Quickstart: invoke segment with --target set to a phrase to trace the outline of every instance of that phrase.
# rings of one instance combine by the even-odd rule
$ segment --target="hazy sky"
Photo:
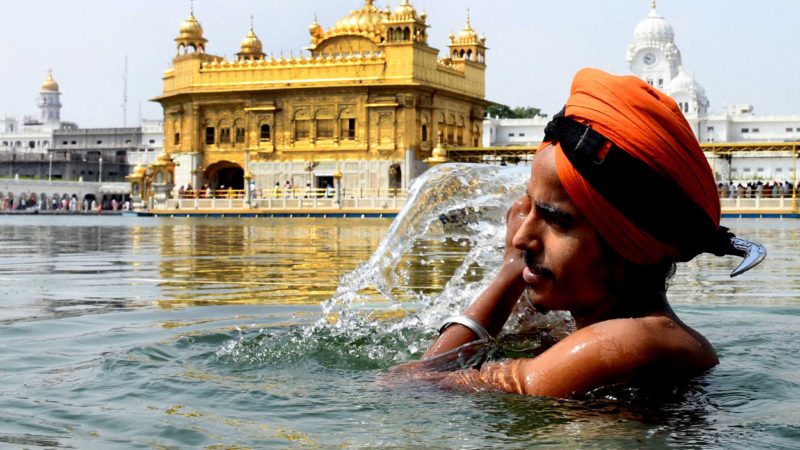
[[[161,76],[174,54],[179,25],[188,15],[190,0],[28,0],[3,2],[3,20],[0,29],[0,114],[37,114],[35,99],[49,67],[60,84],[63,104],[62,119],[77,122],[83,127],[121,126],[124,61],[128,56],[128,125],[136,124],[141,109],[143,118],[161,118],[160,105],[147,101],[161,93]],[[559,110],[567,95],[571,76],[581,67],[592,66],[619,73],[629,72],[625,57],[636,24],[649,13],[650,0],[412,0],[413,5],[428,12],[429,44],[445,53],[448,33],[463,28],[467,7],[471,12],[473,28],[487,36],[487,99],[501,103],[539,107],[551,114]],[[672,24],[685,67],[706,90],[713,111],[721,111],[726,104],[751,103],[759,114],[800,114],[800,47],[797,36],[800,0],[660,0],[656,10]],[[256,34],[263,40],[265,52],[298,54],[309,42],[308,28],[315,12],[324,29],[363,4],[363,0],[195,0],[195,14],[204,27],[208,53],[233,57],[247,31],[251,13],[254,17]],[[401,0],[391,0],[392,8]]]

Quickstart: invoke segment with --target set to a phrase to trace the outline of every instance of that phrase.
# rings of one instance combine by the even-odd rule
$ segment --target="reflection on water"
[[[31,320],[123,310],[154,303],[165,307],[241,303],[264,304],[317,304],[333,294],[341,274],[350,270],[368,257],[384,234],[390,221],[382,219],[359,220],[293,219],[167,220],[114,217],[6,217],[0,219],[0,298],[8,299],[0,321]]]
[[[165,295],[161,305],[167,307],[177,304],[207,305],[212,304],[257,303],[317,304],[335,291],[340,275],[365,259],[382,237],[388,224],[387,220],[345,220],[340,224],[326,219],[283,219],[264,221],[242,219],[238,221],[196,222],[180,223],[159,228],[158,246],[161,256],[158,266],[158,279]]]

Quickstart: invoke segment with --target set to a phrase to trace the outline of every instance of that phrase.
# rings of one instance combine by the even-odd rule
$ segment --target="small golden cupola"
[[[314,21],[309,27],[309,32],[312,38],[312,45],[318,43],[322,38],[324,31],[322,27],[318,22],[316,14],[314,14]]]
[[[409,0],[403,0],[400,4],[389,17],[386,22],[386,42],[391,43],[414,43],[427,44],[427,34],[426,13],[418,14],[416,10],[411,4]]]
[[[256,35],[254,32],[253,19],[251,15],[250,29],[248,33],[241,43],[241,50],[236,54],[239,61],[248,60],[264,60],[264,54],[262,50],[262,42]]]
[[[59,92],[59,85],[54,79],[52,75],[52,71],[49,71],[47,79],[42,83],[41,88],[41,92]]]
[[[175,39],[179,56],[192,53],[205,53],[205,45],[207,41],[203,36],[203,29],[200,23],[195,17],[193,13],[193,3],[189,14],[191,15],[179,26],[179,36]]]
[[[467,11],[466,23],[464,28],[456,35],[451,33],[449,38],[450,42],[449,47],[450,51],[450,55],[453,60],[467,60],[481,64],[485,64],[486,39],[484,36],[478,37],[478,33],[472,28],[469,11]]]

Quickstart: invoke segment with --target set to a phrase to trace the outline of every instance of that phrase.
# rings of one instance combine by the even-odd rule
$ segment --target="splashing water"
[[[418,297],[423,307],[416,319],[422,320],[419,325],[430,327],[436,318],[458,304],[465,286],[463,276],[472,263],[484,267],[494,267],[501,261],[505,213],[512,201],[522,193],[529,171],[527,167],[505,167],[470,164],[446,164],[431,169],[413,183],[407,203],[370,259],[350,274],[343,276],[335,296],[323,305],[325,317],[336,313],[340,316],[334,327],[345,332],[364,325],[355,305],[369,303],[372,298],[363,292],[370,287],[380,293],[380,299],[388,300],[392,306],[398,307],[399,303],[392,292],[397,289],[413,295],[403,286],[404,278],[397,273],[398,263],[419,239],[435,234],[441,241],[458,238],[470,240],[472,248],[442,293],[436,298]],[[401,322],[397,325],[403,327],[413,324]]]
[[[265,339],[263,332],[255,337],[244,335],[220,349],[217,355],[254,363],[281,361],[314,357],[320,362],[353,368],[384,367],[416,357],[428,346],[433,332],[445,317],[462,311],[492,280],[502,260],[505,226],[505,213],[515,199],[523,193],[530,170],[527,166],[494,166],[474,164],[444,164],[427,171],[411,185],[408,201],[369,260],[352,272],[342,276],[335,295],[323,304],[323,314],[313,325],[291,330],[279,339]],[[419,241],[432,239],[441,241],[456,240],[469,244],[469,251],[439,294],[426,294],[409,287],[408,278],[397,266]],[[469,280],[468,273],[474,273],[474,267],[481,267],[483,275],[479,280]],[[518,321],[510,320],[510,327],[518,325]]]

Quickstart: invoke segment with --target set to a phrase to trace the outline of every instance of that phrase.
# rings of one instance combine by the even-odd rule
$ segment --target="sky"
[[[82,127],[123,126],[123,76],[127,56],[127,125],[135,126],[140,118],[162,118],[161,105],[148,101],[161,93],[161,76],[175,54],[174,37],[189,12],[189,0],[4,0],[0,33],[0,115],[37,114],[36,95],[50,68],[62,91],[62,120],[77,122]],[[487,36],[486,99],[514,106],[534,106],[551,115],[564,104],[573,74],[582,67],[596,67],[619,74],[630,72],[625,57],[636,24],[649,14],[651,0],[412,0],[413,5],[428,12],[429,44],[446,54],[448,33],[462,29],[469,8],[473,28]],[[800,114],[800,47],[797,43],[797,20],[800,16],[800,0],[660,0],[656,9],[672,25],[685,68],[705,89],[713,112],[722,112],[726,105],[750,103],[758,114]],[[326,29],[365,2],[360,0],[195,0],[194,10],[206,33],[208,53],[233,58],[248,30],[251,15],[266,53],[297,55],[310,41],[308,30],[316,12],[319,23]],[[376,5],[385,6],[386,0],[377,0]],[[393,9],[401,0],[390,0]]]

